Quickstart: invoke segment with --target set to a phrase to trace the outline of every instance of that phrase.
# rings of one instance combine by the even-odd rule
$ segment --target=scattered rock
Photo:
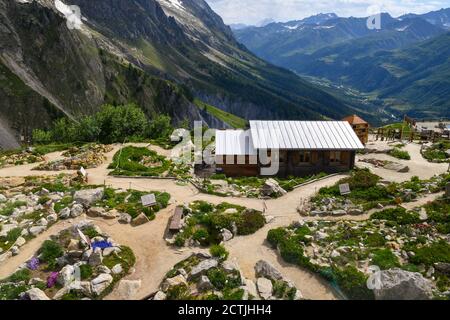
[[[322,240],[327,238],[328,236],[329,235],[323,232],[319,231],[316,233],[316,237],[318,240]]]
[[[221,236],[223,241],[226,242],[232,239],[233,237],[233,233],[227,229],[222,229],[221,232]]]
[[[420,212],[419,213],[419,217],[421,221],[425,221],[428,220],[428,215],[425,208],[421,208]]]
[[[61,286],[66,287],[72,282],[75,280],[75,270],[74,266],[70,265],[67,265],[63,267],[59,273],[57,281]]]
[[[84,210],[83,206],[80,204],[74,204],[70,212],[70,216],[73,218],[75,218],[83,214]]]
[[[59,214],[59,218],[64,219],[68,219],[70,216],[71,211],[70,208],[66,207],[61,210]]]
[[[256,286],[256,285],[252,280],[248,279],[244,279],[244,287],[245,289],[248,293],[249,294],[256,298],[258,297],[258,292]]]
[[[256,263],[255,268],[256,276],[258,277],[262,277],[274,280],[279,280],[283,279],[283,277],[281,273],[272,265],[268,262],[263,260],[260,260]]]
[[[415,273],[406,271],[396,268],[388,270],[384,270],[379,272],[381,288],[374,289],[374,293],[377,300],[428,300],[432,298],[432,283],[421,275],[420,273]]]
[[[92,217],[100,217],[105,213],[105,209],[101,207],[91,207],[87,212],[87,216]]]
[[[278,183],[277,181],[271,178],[270,178],[265,181],[265,182],[261,189],[261,193],[263,196],[267,196],[269,197],[273,195],[280,196],[287,194],[287,191],[282,188]]]
[[[164,292],[160,291],[158,291],[153,298],[153,300],[158,301],[166,300],[166,294]]]
[[[103,260],[102,251],[102,249],[98,248],[95,249],[95,250],[90,256],[88,261],[89,265],[93,266],[97,266],[101,264]]]
[[[260,295],[263,299],[268,300],[272,297],[272,293],[273,287],[272,283],[269,279],[263,278],[259,278],[258,277],[256,285],[257,284],[258,291]]]
[[[347,212],[345,210],[341,209],[337,210],[333,210],[332,213],[333,216],[343,216],[347,214]]]
[[[58,219],[58,218],[57,214],[49,214],[47,217],[48,224],[49,223],[55,223]]]
[[[15,256],[19,254],[20,252],[20,250],[18,246],[13,246],[10,250],[13,256]]]
[[[191,273],[191,277],[193,278],[202,274],[212,268],[217,267],[218,263],[217,260],[213,259],[207,259],[209,260],[204,260],[199,263],[199,264],[192,268]]]
[[[120,213],[119,220],[118,218],[119,223],[126,224],[130,224],[132,220],[132,218],[129,214],[125,213]]]
[[[111,270],[113,274],[119,274],[123,272],[123,268],[122,268],[121,264],[118,264],[114,266]]]
[[[109,274],[105,273],[101,274],[91,281],[92,292],[97,295],[99,295],[112,283],[113,279],[113,277]]]
[[[76,191],[74,195],[74,201],[86,207],[86,208],[91,206],[94,203],[102,199],[104,194],[104,189],[102,188],[98,188],[96,189],[89,189]]]
[[[103,256],[108,256],[114,253],[119,253],[121,252],[120,248],[116,247],[111,247],[103,249]]]
[[[3,203],[7,201],[7,198],[2,194],[0,194],[0,203]]]
[[[201,276],[199,281],[197,285],[199,291],[207,291],[213,289],[214,287],[211,282],[207,276],[203,275],[204,276]]]
[[[138,226],[142,225],[150,221],[144,213],[141,213],[135,218],[131,221],[131,225],[135,227]]]
[[[21,237],[19,237],[16,241],[16,243],[15,241],[16,246],[20,247],[24,245],[26,242],[25,238]]]
[[[434,265],[435,269],[439,271],[440,272],[444,273],[448,275],[450,275],[450,263],[446,263],[440,262]]]
[[[384,165],[384,167],[385,169],[398,172],[401,173],[406,173],[410,171],[410,168],[406,165],[394,162],[390,162]]]
[[[47,296],[41,289],[37,288],[33,288],[27,291],[26,292],[26,296],[27,296],[29,300],[51,300]]]
[[[45,231],[46,229],[46,227],[44,226],[34,226],[30,228],[29,229],[29,233],[34,236],[36,236],[41,233]]]
[[[170,287],[175,286],[182,284],[188,285],[185,277],[181,275],[177,275],[177,276],[170,278],[166,279],[161,286],[161,288],[165,293]]]

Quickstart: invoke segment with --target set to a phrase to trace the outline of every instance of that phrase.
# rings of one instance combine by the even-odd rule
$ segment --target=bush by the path
[[[230,232],[235,232],[234,236],[241,235],[247,235],[252,234],[264,226],[266,222],[262,212],[239,206],[226,203],[222,203],[216,206],[204,201],[194,201],[189,207],[185,209],[189,214],[186,225],[179,234],[175,237],[175,245],[180,246],[184,246],[188,240],[196,241],[203,246],[207,246],[220,243],[222,240],[222,230],[226,229]]]

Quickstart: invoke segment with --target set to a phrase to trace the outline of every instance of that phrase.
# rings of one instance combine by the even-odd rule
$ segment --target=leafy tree
[[[156,115],[151,121],[147,128],[146,132],[146,136],[153,139],[164,138],[168,137],[172,134],[173,128],[171,124],[171,119],[169,116],[165,115]]]

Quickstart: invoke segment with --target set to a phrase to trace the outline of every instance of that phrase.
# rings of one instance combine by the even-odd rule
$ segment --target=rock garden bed
[[[449,225],[450,205],[447,200],[442,199],[413,211],[407,211],[402,208],[389,209],[373,214],[368,221],[317,221],[296,223],[287,228],[270,229],[267,238],[269,242],[279,253],[285,261],[304,267],[323,276],[344,293],[350,299],[408,299],[450,298],[450,246]],[[378,276],[390,278],[377,290],[368,290],[367,280],[373,273],[372,265],[377,270],[381,270]],[[407,278],[412,279],[408,286],[403,281]]]
[[[0,168],[5,168],[20,165],[30,164],[45,161],[44,156],[27,150],[19,150],[21,151],[0,152]]]
[[[0,263],[14,255],[19,254],[21,248],[26,242],[44,231],[57,222],[60,217],[57,212],[58,208],[72,202],[67,200],[72,191],[80,188],[75,176],[63,175],[56,177],[35,177],[23,179],[17,183],[7,183],[7,179],[3,179],[4,185],[0,195]]]
[[[169,243],[179,247],[188,246],[208,246],[232,239],[235,236],[252,234],[264,226],[266,222],[264,215],[259,211],[225,203],[220,204],[216,206],[203,201],[197,201],[184,208],[183,228],[173,239],[166,239]]]
[[[226,176],[222,174],[217,174],[213,175],[208,179],[195,179],[194,183],[205,193],[225,197],[232,196],[236,197],[259,198],[277,198],[282,196],[291,191],[296,187],[302,184],[328,176],[324,173],[305,177],[273,178],[245,177],[235,178]]]
[[[173,269],[169,271],[160,286],[160,290],[153,296],[153,300],[251,300],[255,299],[278,300],[288,300],[301,299],[301,294],[290,281],[285,279],[275,268],[265,261],[259,261],[255,267],[255,271],[257,278],[256,283],[249,279],[244,278],[236,262],[227,261],[226,258],[215,257],[207,253],[197,253],[182,261],[175,265]]]
[[[169,193],[153,192],[157,203],[151,207],[144,207],[141,202],[141,197],[147,193],[131,190],[117,190],[109,188],[91,186],[79,183],[77,175],[61,175],[55,177],[29,177],[20,182],[9,186],[4,178],[5,185],[0,192],[0,262],[18,254],[21,248],[27,241],[43,232],[60,219],[76,218],[84,214],[91,217],[100,217],[106,219],[117,219],[121,223],[130,223],[135,227],[154,219],[157,212],[167,206],[170,199]]]
[[[110,173],[110,175],[117,176],[131,176],[154,177],[187,179],[191,177],[193,169],[188,165],[175,163],[175,162],[159,155],[154,151],[144,147],[137,147],[129,146],[118,151],[113,158],[113,162],[109,165],[109,169],[114,169]]]
[[[428,180],[421,180],[415,176],[411,180],[401,183],[393,183],[382,181],[380,177],[372,173],[367,169],[354,170],[349,178],[345,178],[341,180],[332,187],[321,188],[316,196],[312,198],[310,202],[301,205],[297,208],[301,215],[323,216],[359,215],[370,209],[377,208],[381,209],[385,206],[390,205],[394,205],[412,201],[423,195],[431,193],[436,193],[444,190],[446,184],[450,179],[450,175],[445,175],[436,176]],[[349,184],[350,189],[350,193],[346,195],[341,195],[339,187],[342,184]]]
[[[439,142],[434,144],[424,144],[422,148],[421,147],[421,152],[422,156],[430,162],[435,163],[443,163],[450,162],[450,141],[448,140],[443,140]]]
[[[362,162],[371,164],[375,167],[378,168],[382,168],[393,171],[402,173],[406,173],[410,170],[408,166],[395,162],[385,160],[381,160],[370,158],[368,159],[359,159],[359,162]]]
[[[89,144],[79,147],[73,147],[69,149],[69,150],[62,154],[66,158],[60,160],[44,163],[33,169],[35,170],[48,171],[77,170],[81,169],[81,167],[87,169],[91,168],[95,168],[103,164],[106,160],[105,154],[109,152],[113,149],[110,145]]]
[[[110,237],[89,221],[82,221],[46,240],[36,254],[19,268],[15,273],[8,278],[0,282],[0,299],[43,300],[70,300],[101,299],[112,291],[116,282],[128,274],[129,270],[135,263],[135,258],[131,249],[114,242]],[[81,237],[80,232],[86,236]]]

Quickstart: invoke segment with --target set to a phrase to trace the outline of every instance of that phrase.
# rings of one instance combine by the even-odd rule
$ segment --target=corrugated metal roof
[[[249,130],[216,130],[216,155],[257,155],[257,153],[253,146],[252,138]]]
[[[364,149],[364,147],[350,125],[347,121],[250,121],[250,128],[254,149],[304,149],[339,150],[347,150]]]

